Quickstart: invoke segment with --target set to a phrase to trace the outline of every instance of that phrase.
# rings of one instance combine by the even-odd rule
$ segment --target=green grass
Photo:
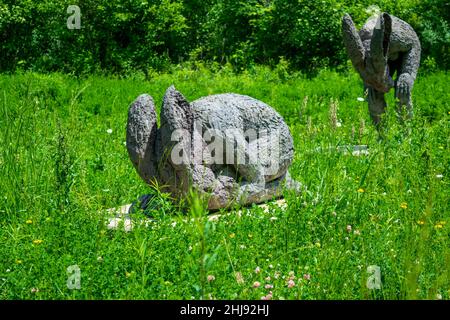
[[[144,81],[140,79],[117,79],[93,76],[82,80],[59,74],[44,75],[36,74],[0,75],[0,299],[210,299],[259,299],[270,291],[263,286],[272,283],[273,299],[434,299],[440,294],[444,300],[450,298],[449,125],[450,113],[449,73],[438,73],[420,76],[414,88],[415,118],[403,128],[397,123],[393,110],[393,93],[389,95],[387,119],[389,127],[385,140],[378,142],[376,131],[370,123],[366,103],[356,100],[363,95],[360,79],[353,73],[340,75],[326,70],[312,79],[259,68],[252,72],[235,75],[225,69],[212,73],[203,69],[195,71],[182,69]],[[107,230],[105,209],[132,202],[150,190],[138,177],[129,160],[124,143],[128,105],[140,94],[146,92],[153,96],[159,107],[165,90],[172,82],[191,101],[207,94],[233,92],[250,95],[272,105],[289,124],[295,143],[295,158],[291,170],[292,176],[307,186],[309,191],[300,195],[286,194],[287,208],[283,210],[271,203],[269,213],[256,206],[242,209],[242,216],[232,212],[215,222],[208,221],[206,213],[195,204],[189,212],[181,212],[163,194],[157,197],[156,221],[147,226],[137,224],[132,232]],[[345,144],[369,144],[370,155],[357,157],[340,153],[314,150]],[[81,290],[67,289],[67,267],[77,264],[81,271]],[[369,290],[366,285],[370,264],[381,268],[381,290]],[[334,129],[329,121],[330,100],[337,101],[337,116],[342,125]],[[287,286],[290,271],[294,273],[296,285],[291,289]],[[235,276],[239,271],[244,281],[237,281]],[[252,288],[255,281],[262,283],[260,288]],[[215,281],[207,281],[207,275],[214,275]]]

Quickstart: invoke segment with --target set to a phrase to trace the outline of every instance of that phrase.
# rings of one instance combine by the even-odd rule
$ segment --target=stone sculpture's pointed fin
[[[370,46],[370,50],[371,60],[375,69],[380,72],[384,72],[386,67],[388,56],[389,45],[391,32],[392,28],[392,19],[389,14],[383,12],[379,17],[375,26],[371,40]]]
[[[359,70],[364,67],[364,61],[365,57],[363,44],[355,26],[349,14],[345,14],[342,20],[342,29],[345,46],[349,57],[353,64],[356,69]]]
[[[128,113],[128,118],[126,136],[126,144],[129,156],[133,164],[141,177],[147,182],[154,178],[156,174],[155,169],[156,165],[155,152],[155,144],[157,132],[157,120],[153,98],[150,95],[142,94],[130,105]]]

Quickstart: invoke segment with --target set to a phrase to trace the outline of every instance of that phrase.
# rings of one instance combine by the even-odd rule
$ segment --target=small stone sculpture
[[[281,196],[283,188],[299,190],[299,184],[291,179],[287,170],[293,160],[293,140],[288,127],[280,115],[268,105],[248,96],[229,93],[208,96],[189,103],[173,85],[167,89],[164,97],[160,117],[160,128],[157,127],[157,118],[153,98],[146,94],[141,95],[129,106],[126,143],[131,161],[142,179],[151,185],[156,181],[177,199],[186,196],[191,188],[208,198],[208,209],[213,210],[230,206],[235,203],[244,204],[258,203]]]
[[[368,90],[368,102],[370,115],[375,125],[379,128],[381,117],[385,110],[386,104],[384,96],[391,88],[395,86],[395,96],[398,100],[397,112],[400,118],[402,108],[406,107],[408,119],[413,116],[413,107],[411,99],[411,93],[418,69],[420,61],[421,48],[418,36],[410,25],[396,17],[383,12],[381,15],[369,18],[362,29],[358,32],[350,16],[346,14],[343,18],[342,23],[343,35],[346,48],[353,65],[359,73],[364,82],[365,90]],[[398,76],[394,82],[393,77],[396,71]]]

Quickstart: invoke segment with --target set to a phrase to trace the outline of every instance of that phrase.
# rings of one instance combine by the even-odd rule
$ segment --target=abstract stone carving
[[[413,107],[411,99],[411,93],[418,69],[420,61],[421,48],[418,36],[410,25],[396,17],[383,12],[381,15],[369,18],[359,32],[357,30],[351,18],[347,13],[343,18],[342,23],[343,36],[346,48],[353,65],[360,75],[364,83],[365,90],[368,90],[368,102],[370,115],[375,125],[379,128],[381,117],[385,110],[386,106],[384,95],[393,87],[395,88],[395,96],[398,100],[397,111],[400,118],[402,108],[406,107],[408,119],[413,116]],[[394,82],[393,77],[396,71],[397,77]]]
[[[280,115],[268,105],[248,96],[229,93],[208,96],[189,103],[172,85],[167,90],[164,97],[160,117],[160,128],[157,127],[157,119],[153,98],[146,94],[141,95],[129,106],[126,143],[130,159],[142,179],[151,185],[156,181],[177,199],[186,196],[191,188],[208,197],[208,208],[213,210],[226,207],[236,203],[242,204],[259,203],[282,195],[283,188],[299,190],[300,184],[290,178],[288,170],[293,158],[293,140],[288,127]]]

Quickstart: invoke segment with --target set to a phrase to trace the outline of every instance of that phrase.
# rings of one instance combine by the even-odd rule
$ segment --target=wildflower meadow
[[[257,67],[238,73],[227,67],[212,69],[199,64],[194,68],[176,67],[148,78],[139,75],[126,77],[93,75],[78,77],[69,74],[21,72],[0,75],[0,299],[253,299],[257,300],[310,299],[450,299],[450,293],[449,129],[450,113],[449,73],[444,71],[420,72],[413,91],[414,118],[404,124],[397,122],[393,93],[388,95],[387,128],[382,139],[371,123],[360,78],[353,70],[337,72],[324,69],[312,77],[278,68]],[[164,92],[172,83],[190,100],[216,93],[233,92],[248,95],[267,103],[280,113],[288,125],[294,140],[295,156],[290,172],[304,187],[300,193],[286,191],[283,198],[258,205],[208,212],[202,202],[193,195],[188,206],[181,207],[157,186],[151,188],[140,179],[129,160],[125,144],[125,134],[128,106],[140,93],[152,94],[159,112]],[[111,209],[129,204],[148,193],[153,195],[146,212],[137,211],[111,228]],[[348,146],[367,146],[359,151]]]

